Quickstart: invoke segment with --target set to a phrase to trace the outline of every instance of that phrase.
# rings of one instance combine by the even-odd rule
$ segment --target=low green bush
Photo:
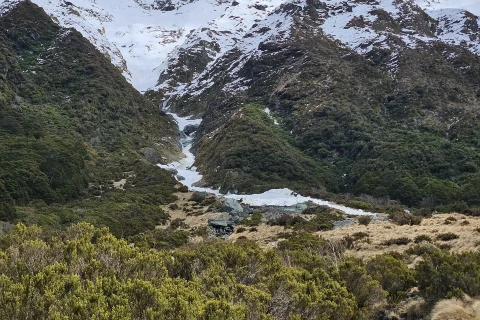
[[[414,242],[418,244],[418,243],[425,242],[432,242],[432,238],[430,236],[423,234],[421,235],[419,235],[415,237]]]
[[[382,242],[382,245],[386,246],[397,245],[406,245],[410,243],[411,241],[412,240],[407,237],[402,237],[398,238],[395,238],[386,240]]]
[[[459,238],[460,236],[454,233],[450,232],[446,233],[438,234],[436,237],[437,240],[446,241],[454,240]]]
[[[366,216],[362,216],[358,217],[358,223],[362,225],[365,225],[366,226],[370,224],[373,219],[371,216],[364,215]]]

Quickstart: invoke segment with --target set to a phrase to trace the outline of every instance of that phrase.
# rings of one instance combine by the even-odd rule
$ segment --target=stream
[[[279,189],[272,189],[260,194],[239,195],[235,194],[222,194],[217,190],[194,186],[203,178],[194,165],[195,161],[195,156],[191,151],[193,140],[194,132],[189,135],[184,135],[183,132],[187,126],[192,125],[197,126],[201,124],[202,119],[191,119],[191,117],[180,117],[173,113],[167,113],[174,118],[178,125],[181,133],[181,137],[180,141],[182,148],[182,153],[186,156],[179,161],[164,165],[158,164],[160,168],[177,171],[176,178],[179,182],[186,186],[192,191],[203,191],[214,194],[219,197],[230,198],[237,200],[242,200],[242,203],[255,207],[264,206],[276,206],[280,207],[291,206],[310,201],[316,204],[330,207],[344,212],[348,215],[352,215],[356,216],[363,215],[370,215],[375,216],[375,213],[367,212],[360,209],[355,209],[340,205],[316,198],[302,196],[287,188]]]

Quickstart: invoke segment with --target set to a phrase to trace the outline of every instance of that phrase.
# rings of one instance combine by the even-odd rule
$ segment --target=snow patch
[[[308,202],[312,202],[316,204],[330,207],[344,212],[349,215],[375,215],[374,213],[366,212],[362,210],[350,208],[323,200],[302,196],[287,188],[281,189],[272,189],[261,194],[243,195],[235,195],[229,194],[225,195],[226,198],[230,198],[238,200],[242,200],[242,203],[254,206],[293,206],[297,204]]]
[[[189,136],[187,135],[179,140],[182,146],[182,151],[185,157],[178,161],[165,165],[157,165],[161,168],[169,170],[169,169],[173,169],[178,172],[176,176],[178,181],[192,189],[195,189],[194,184],[198,182],[202,179],[202,175],[197,172],[197,169],[194,165],[195,157],[191,151],[192,146],[193,142],[193,133]],[[200,125],[202,120],[200,119],[190,119],[190,117],[180,117],[172,113],[167,113],[175,119],[181,132],[189,125]]]
[[[287,188],[281,189],[273,189],[260,194],[245,195],[229,194],[222,194],[217,190],[209,188],[199,187],[195,185],[202,180],[202,176],[194,165],[195,161],[195,157],[191,151],[193,136],[187,136],[181,139],[182,151],[185,156],[183,159],[166,165],[158,164],[160,168],[171,170],[173,169],[177,171],[176,177],[178,181],[193,191],[204,191],[215,194],[216,196],[240,200],[245,204],[253,206],[293,206],[300,203],[310,201],[319,205],[324,205],[344,212],[349,215],[375,215],[374,213],[366,212],[362,210],[354,209],[339,205],[326,201],[309,197],[302,196]],[[180,117],[173,113],[167,113],[174,118],[178,125],[181,132],[189,125],[201,125],[201,119],[192,119],[189,117]]]
[[[373,12],[386,11],[396,22],[409,22],[412,18],[409,14],[416,14],[412,3],[393,0],[383,0],[367,4],[341,0],[331,0],[326,2],[329,11],[319,10],[325,14],[325,21],[321,27],[324,33],[337,40],[358,53],[364,55],[376,48],[381,49],[396,49],[396,45],[389,41],[393,37],[400,39],[406,47],[415,48],[420,44],[440,41],[457,45],[465,44],[469,50],[476,54],[480,54],[480,37],[465,32],[465,28],[472,19],[465,10],[455,9],[426,10],[426,13],[439,22],[438,34],[431,36],[424,35],[408,28],[403,28],[400,33],[393,30],[377,30],[372,26],[378,18]],[[411,10],[404,11],[407,5],[412,6]],[[428,6],[423,0],[418,3]]]

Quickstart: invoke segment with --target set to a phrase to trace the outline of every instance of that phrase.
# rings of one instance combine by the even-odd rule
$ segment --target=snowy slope
[[[70,1],[72,5],[60,0],[34,0],[34,2],[41,6],[63,26],[72,27],[80,31],[103,52],[110,56],[112,62],[123,69],[125,75],[137,89],[143,91],[154,85],[158,76],[152,71],[165,60],[168,54],[180,43],[184,41],[189,31],[195,29],[221,14],[226,5],[216,6],[215,1],[193,2],[178,8],[178,10],[165,12],[149,9],[145,2],[106,0],[99,1],[79,0]]]
[[[417,4],[423,8],[431,10],[440,9],[460,9],[468,11],[480,17],[480,3],[476,0],[416,0]]]
[[[262,53],[257,49],[261,43],[267,42],[279,43],[290,40],[290,29],[294,24],[301,25],[304,18],[311,13],[307,7],[312,3],[318,15],[316,20],[318,32],[326,35],[362,55],[367,55],[373,51],[384,50],[390,58],[387,64],[391,75],[395,77],[399,52],[406,48],[413,48],[434,43],[439,41],[457,45],[463,45],[476,54],[480,54],[480,36],[477,17],[462,9],[447,9],[424,11],[412,1],[385,0],[371,1],[338,0],[314,1],[284,0],[282,4],[284,9],[289,4],[297,10],[284,10],[280,7],[270,13],[260,22],[253,25],[251,30],[239,41],[239,35],[232,31],[227,32],[227,37],[207,38],[204,33],[197,31],[198,38],[191,38],[180,49],[193,48],[201,39],[222,44],[222,49],[212,55],[212,59],[203,70],[187,81],[174,81],[175,75],[186,65],[178,64],[177,68],[163,69],[164,81],[155,88],[179,97],[186,95],[199,95],[224,76],[214,72],[216,66],[223,63],[223,57],[233,52],[241,52],[240,57],[228,67],[228,78],[235,80],[224,83],[222,90],[231,93],[244,92],[248,87],[238,73],[248,59]],[[235,36],[229,39],[230,34]],[[172,56],[179,57],[178,53]]]
[[[480,34],[479,30],[471,29],[478,25],[478,18],[467,11],[459,9],[438,9],[436,10],[426,10],[428,14],[439,22],[437,37],[445,42],[457,45],[466,45],[470,50],[480,56]]]
[[[221,64],[224,55],[227,55],[233,51],[242,53],[236,63],[228,67],[228,72],[232,77],[237,79],[233,82],[225,83],[225,90],[231,92],[242,91],[243,87],[242,78],[237,76],[237,73],[250,58],[261,53],[259,46],[262,42],[269,41],[279,43],[289,38],[291,27],[294,19],[286,12],[278,8],[261,19],[255,19],[250,28],[242,29],[241,33],[232,31],[224,35],[224,37],[217,37],[216,43],[221,44],[221,49],[218,54],[214,55],[208,65],[190,81],[186,83],[163,83],[154,89],[167,89],[166,92],[179,97],[186,94],[193,95],[197,95],[214,84],[216,78],[212,70],[217,64]],[[184,45],[194,46],[193,42]],[[231,34],[236,34],[236,37],[230,37]],[[246,8],[241,12],[247,12]],[[168,70],[173,73],[176,70]]]
[[[294,4],[300,7],[306,6],[307,0],[258,0],[254,1],[234,0],[101,0],[33,0],[62,25],[77,29],[111,59],[113,63],[123,70],[123,74],[138,90],[143,91],[153,87],[171,92],[184,93],[189,90],[196,90],[198,79],[205,75],[205,71],[226,53],[234,49],[240,50],[246,55],[254,53],[259,43],[269,38],[282,40],[280,33],[288,31],[292,13],[286,15],[277,11],[281,4]],[[360,53],[365,54],[374,48],[392,48],[392,35],[399,38],[406,44],[413,47],[417,42],[442,41],[458,44],[465,40],[473,52],[478,53],[480,42],[474,31],[465,29],[465,23],[475,20],[465,18],[465,10],[433,10],[453,5],[465,5],[466,9],[480,9],[475,1],[427,0],[416,0],[417,3],[432,10],[427,13],[434,19],[438,19],[440,32],[429,34],[428,30],[421,32],[406,27],[396,30],[378,28],[379,15],[371,12],[380,9],[389,14],[397,23],[408,26],[410,22],[420,22],[412,1],[383,0],[363,2],[348,0],[312,0],[325,20],[321,28],[327,34]],[[197,55],[201,55],[201,63],[195,68],[186,63]],[[20,0],[0,0],[0,6],[8,7]]]
[[[256,21],[260,21],[282,1],[279,0],[242,1],[234,6],[231,1],[207,0],[190,1],[183,0],[165,1],[143,0],[104,0],[100,1],[88,0],[32,0],[63,26],[75,28],[79,31],[111,59],[113,63],[122,69],[124,75],[138,90],[143,91],[155,86],[159,76],[170,63],[174,63],[179,49],[187,47],[203,39],[216,42],[220,45],[218,55],[228,50]],[[0,2],[3,7],[9,7],[20,0],[4,0]]]
[[[240,43],[245,36],[255,24],[262,23],[267,19],[270,12],[282,3],[282,0],[263,0],[259,1],[240,1],[233,5],[228,6],[220,16],[210,21],[190,34],[183,43],[179,46],[169,55],[169,59],[163,63],[161,67],[156,70],[160,73],[160,79],[165,79],[156,88],[157,90],[172,87],[184,88],[188,84],[165,80],[171,80],[170,75],[175,74],[177,68],[186,67],[181,64],[181,53],[191,51],[191,55],[197,53],[199,49],[197,44],[204,43],[211,44],[212,49],[208,53],[209,65],[213,64],[217,59]],[[201,70],[195,74],[192,80],[198,77],[204,70]]]
[[[480,54],[480,34],[478,30],[478,24],[477,17],[467,11],[459,9],[426,10],[427,17],[414,2],[391,0],[373,1],[362,3],[355,1],[328,0],[320,10],[326,20],[321,27],[325,33],[338,40],[360,54],[366,54],[374,49],[392,49],[394,57],[396,49],[403,46],[414,48],[418,45],[438,41],[459,45],[463,43],[475,54]],[[420,3],[432,8],[432,3],[423,1]]]

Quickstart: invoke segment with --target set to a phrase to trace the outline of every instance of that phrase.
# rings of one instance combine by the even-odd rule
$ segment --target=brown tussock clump
[[[443,300],[437,303],[432,311],[431,316],[431,320],[480,320],[480,300],[471,298],[466,296],[462,299],[457,299]]]

